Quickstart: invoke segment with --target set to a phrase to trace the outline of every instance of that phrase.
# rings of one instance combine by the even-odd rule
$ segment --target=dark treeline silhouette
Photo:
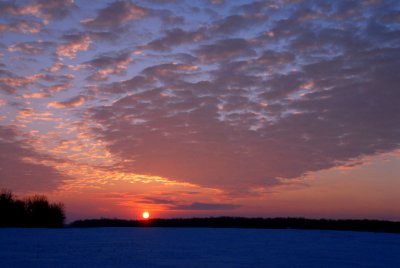
[[[0,190],[0,227],[20,227],[55,228],[59,228],[64,226],[65,215],[63,203],[50,203],[45,196],[37,195],[21,200],[16,199],[10,190]]]
[[[99,219],[79,220],[74,222],[69,225],[71,227],[196,227],[219,228],[243,228],[276,229],[308,229],[331,230],[362,231],[400,233],[400,222],[372,220],[343,220],[321,219],[289,218],[254,218],[232,217],[212,217],[210,218],[171,219],[132,220],[110,219]]]

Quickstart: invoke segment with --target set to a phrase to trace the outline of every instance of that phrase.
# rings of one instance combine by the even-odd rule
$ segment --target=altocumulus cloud
[[[154,65],[138,75],[131,77],[129,81],[151,81],[156,78],[157,83],[137,83],[129,88],[128,80],[103,86],[110,92],[123,88],[129,93],[110,105],[91,108],[92,118],[102,126],[98,130],[98,137],[108,143],[110,151],[122,157],[136,160],[124,168],[137,172],[150,173],[208,186],[227,188],[275,185],[263,178],[298,178],[309,172],[330,168],[360,157],[397,149],[399,141],[399,107],[392,101],[399,98],[398,84],[399,80],[394,71],[399,68],[399,26],[396,22],[388,23],[383,19],[398,6],[393,1],[382,4],[363,1],[350,5],[345,1],[330,3],[312,3],[299,1],[288,8],[264,5],[259,18],[245,17],[251,7],[261,3],[233,7],[238,17],[223,17],[203,28],[192,28],[190,32],[182,32],[183,39],[174,43],[167,37],[179,31],[175,29],[162,38],[152,41],[144,48],[167,51],[172,58],[175,45],[181,50],[188,41],[187,52],[193,57],[192,64],[198,66],[189,73],[167,64]],[[210,38],[193,42],[197,31]],[[238,34],[221,40],[221,31]],[[225,26],[229,20],[237,27],[236,31]],[[254,30],[250,33],[239,34],[250,27]],[[357,16],[344,15],[342,8],[348,12]],[[263,26],[264,18],[268,18],[268,27]]]
[[[176,181],[231,191],[256,187],[272,187],[314,171],[345,165],[354,160],[398,149],[400,141],[400,107],[396,100],[400,99],[399,83],[400,55],[400,4],[396,1],[280,1],[247,1],[243,4],[233,1],[170,1],[161,5],[158,1],[98,1],[92,6],[82,2],[60,1],[1,2],[0,34],[9,36],[0,46],[3,63],[0,67],[0,93],[5,100],[1,108],[8,114],[33,107],[42,113],[51,108],[61,116],[89,131],[83,135],[105,146],[112,158],[124,159],[113,166],[113,170],[166,177]],[[35,153],[32,147],[27,152],[16,137],[10,145],[15,147],[14,163],[27,164],[22,160]],[[23,138],[23,133],[40,127],[16,125],[11,119],[3,118],[0,125],[7,129],[20,128],[11,134]],[[207,207],[205,203],[186,204],[188,209]],[[42,166],[34,166],[32,173],[39,172]],[[74,113],[62,113],[72,106]],[[76,17],[70,16],[72,10],[77,10]],[[52,126],[58,130],[65,125]],[[18,52],[19,61],[13,60]]]
[[[86,96],[79,95],[81,96],[77,96],[65,101],[59,102],[57,101],[53,102],[49,102],[47,105],[48,108],[57,108],[59,109],[73,107],[81,106],[85,102],[86,98]]]

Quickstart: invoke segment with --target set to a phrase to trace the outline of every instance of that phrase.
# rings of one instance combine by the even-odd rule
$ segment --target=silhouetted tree
[[[24,201],[16,200],[10,190],[2,190],[0,193],[0,226],[5,227],[40,227],[55,228],[62,227],[64,223],[65,217],[64,207],[63,204],[59,203],[50,204],[45,196],[41,195],[37,195],[26,199]]]
[[[13,203],[13,196],[11,191],[4,189],[2,189],[0,193],[0,226],[10,226],[12,221],[13,221],[12,217]]]
[[[63,227],[65,219],[64,205],[61,203],[53,203],[55,204],[50,204],[49,211],[49,217],[50,215],[49,223],[51,227],[53,227],[58,228]]]
[[[27,222],[29,227],[62,227],[64,222],[65,218],[64,208],[62,204],[58,203],[59,204],[50,204],[45,196],[41,195],[36,195],[26,200],[25,203],[27,215]]]
[[[19,227],[23,226],[23,223],[25,219],[25,212],[24,203],[19,200],[15,200],[13,195],[10,190],[4,189],[0,191],[0,226],[4,227],[7,226],[14,226]]]
[[[25,200],[25,203],[27,215],[27,223],[29,227],[47,227],[48,220],[49,204],[47,198],[44,196],[36,195]]]

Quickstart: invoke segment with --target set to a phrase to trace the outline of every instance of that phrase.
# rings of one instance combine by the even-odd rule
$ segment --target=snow
[[[11,229],[0,229],[0,267],[154,267],[297,267],[400,267],[400,234],[379,233],[301,230],[236,229],[188,228],[131,228],[49,229]]]

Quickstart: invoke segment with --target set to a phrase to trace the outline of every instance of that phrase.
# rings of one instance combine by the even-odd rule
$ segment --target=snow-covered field
[[[84,229],[0,229],[0,267],[148,267],[313,267],[400,267],[400,234],[328,231],[284,230],[230,229],[188,228],[93,228]]]

